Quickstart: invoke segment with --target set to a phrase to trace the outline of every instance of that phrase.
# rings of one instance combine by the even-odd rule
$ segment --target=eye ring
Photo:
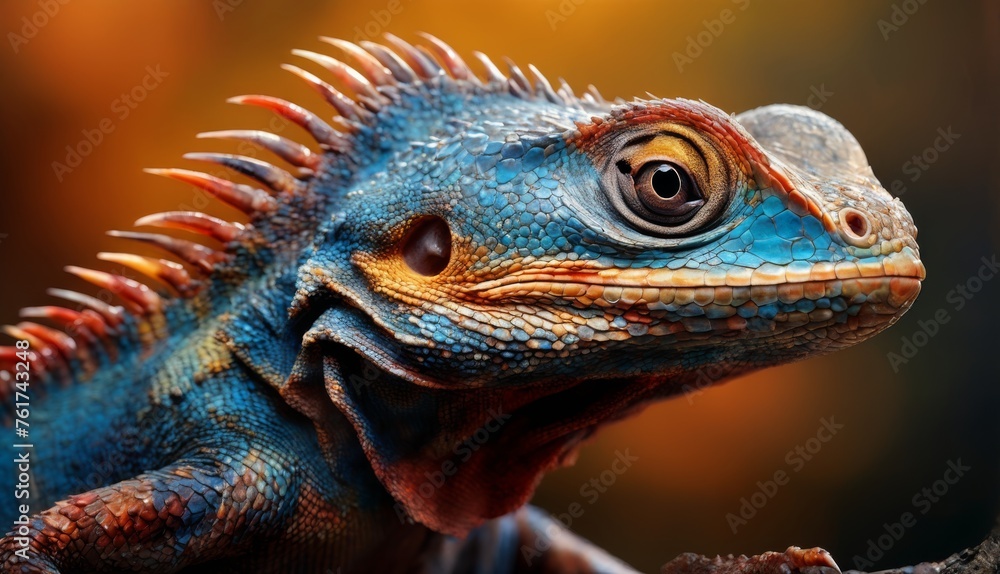
[[[621,139],[613,138],[601,169],[601,186],[606,204],[617,212],[621,221],[633,229],[648,235],[666,238],[689,237],[706,231],[718,224],[725,215],[738,188],[739,170],[711,140],[690,127],[670,124],[666,129],[644,133],[632,131],[621,133]]]

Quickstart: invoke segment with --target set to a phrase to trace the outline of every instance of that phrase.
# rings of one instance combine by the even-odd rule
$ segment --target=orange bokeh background
[[[0,4],[0,50],[3,189],[0,216],[0,322],[14,322],[17,308],[45,302],[45,286],[85,287],[59,270],[68,263],[110,268],[93,260],[94,251],[130,249],[102,232],[126,228],[139,216],[193,204],[192,190],[142,174],[141,167],[196,166],[179,158],[186,151],[235,149],[221,143],[194,139],[196,131],[268,126],[265,113],[223,103],[231,95],[266,92],[330,114],[319,98],[278,67],[295,47],[334,52],[315,38],[324,34],[354,40],[360,31],[389,31],[414,41],[416,31],[428,31],[446,40],[470,60],[473,49],[530,64],[581,89],[592,82],[607,96],[645,95],[696,97],[733,112],[775,102],[817,105],[853,130],[885,185],[899,178],[907,185],[903,199],[916,219],[929,278],[915,308],[890,331],[854,349],[755,374],[693,396],[653,406],[640,415],[608,428],[583,450],[576,466],[548,476],[535,501],[556,514],[581,501],[585,511],[571,527],[647,572],[681,552],[752,553],[794,545],[825,545],[847,569],[900,513],[913,510],[912,497],[959,458],[973,469],[889,549],[873,569],[942,557],[984,537],[997,510],[1000,487],[997,354],[1000,282],[989,283],[959,311],[946,298],[997,250],[1000,197],[997,193],[997,120],[1000,12],[991,2],[925,3],[885,38],[879,20],[892,22],[894,3],[888,0],[816,3],[739,1],[559,0],[468,3],[420,0],[266,2],[262,0],[170,1],[51,0]],[[725,518],[777,471],[788,471],[791,479],[735,534]],[[896,373],[886,356],[944,307],[952,319]],[[639,458],[593,505],[581,496],[580,487],[607,469],[619,450]],[[58,179],[52,167],[107,117],[114,127],[77,168]],[[934,142],[938,129],[951,126],[962,136],[913,182],[905,163]],[[844,425],[797,473],[786,461],[786,453],[815,436],[824,416]],[[141,83],[149,65],[168,74],[122,120],[115,101]],[[24,18],[45,22],[29,39]],[[238,218],[228,207],[209,206],[219,216]],[[55,15],[36,16],[48,4],[60,6]],[[678,68],[678,52],[692,60]],[[715,23],[730,9],[730,22]]]

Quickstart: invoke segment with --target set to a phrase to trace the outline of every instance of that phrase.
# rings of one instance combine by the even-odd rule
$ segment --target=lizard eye
[[[426,216],[417,220],[412,226],[403,239],[401,252],[403,260],[410,269],[419,274],[430,277],[440,274],[450,263],[452,245],[450,228],[443,218],[436,216]]]
[[[670,162],[664,161],[653,161],[643,165],[632,175],[635,198],[644,208],[657,216],[657,220],[664,223],[677,224],[689,220],[706,203],[698,187],[684,169]]]
[[[602,176],[602,186],[605,196],[621,217],[633,228],[651,235],[663,237],[680,237],[694,235],[716,223],[725,212],[734,190],[726,158],[712,144],[692,130],[674,125],[675,133],[661,133],[630,138],[609,155]]]

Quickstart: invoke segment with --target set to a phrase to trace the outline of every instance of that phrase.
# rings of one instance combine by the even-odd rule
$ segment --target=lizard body
[[[551,519],[524,506],[544,472],[572,461],[577,446],[601,425],[692,386],[705,365],[730,375],[832,351],[862,341],[890,325],[912,304],[923,277],[911,216],[877,183],[855,138],[828,116],[796,106],[769,106],[733,117],[703,102],[651,99],[611,104],[593,90],[577,97],[565,83],[556,90],[533,68],[533,82],[515,65],[504,75],[484,56],[485,77],[477,77],[455,52],[433,37],[420,49],[388,35],[390,47],[331,40],[354,66],[314,52],[295,52],[332,73],[342,91],[299,67],[287,67],[321,93],[339,115],[330,123],[294,104],[262,95],[233,100],[269,109],[299,125],[317,142],[313,149],[267,132],[213,132],[205,136],[246,140],[274,152],[288,167],[222,154],[190,154],[189,159],[218,163],[256,182],[251,185],[187,170],[152,170],[200,187],[249,214],[246,225],[178,211],[142,218],[139,225],[196,231],[221,244],[217,249],[160,234],[118,233],[171,251],[183,264],[126,254],[102,254],[102,258],[146,275],[162,286],[159,292],[132,278],[74,267],[68,270],[115,296],[115,303],[55,289],[70,304],[25,309],[29,321],[7,329],[19,344],[0,351],[8,402],[16,401],[18,362],[31,362],[38,409],[32,411],[33,467],[30,516],[22,522],[14,500],[5,500],[0,517],[14,527],[0,546],[6,572],[225,570],[244,571],[514,572],[529,568],[518,549],[542,531],[555,532],[531,571],[628,571],[626,566],[555,526]],[[827,565],[826,557],[790,551],[780,564]],[[8,457],[3,476],[17,475]]]

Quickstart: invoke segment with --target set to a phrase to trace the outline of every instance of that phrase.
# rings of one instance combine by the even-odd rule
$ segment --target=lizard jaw
[[[624,317],[627,322],[620,330],[595,330],[584,324],[575,329],[583,340],[615,339],[638,335],[688,335],[698,338],[698,333],[759,331],[761,335],[788,327],[810,324],[817,327],[837,321],[846,321],[853,329],[864,329],[865,337],[886,327],[907,310],[917,296],[926,273],[923,264],[908,246],[875,262],[867,260],[792,264],[788,266],[765,264],[755,269],[733,267],[725,271],[689,269],[619,269],[577,265],[573,268],[532,266],[495,280],[481,282],[464,294],[479,303],[555,303],[581,309],[600,307],[612,315]],[[760,319],[775,323],[765,328],[759,324]]]
[[[724,270],[688,269],[609,268],[579,263],[529,266],[498,279],[483,281],[466,290],[465,294],[472,298],[490,301],[500,301],[512,298],[556,298],[576,300],[586,305],[596,304],[603,307],[631,307],[641,302],[652,305],[656,301],[668,303],[680,296],[682,300],[698,301],[704,297],[704,288],[713,288],[719,291],[744,287],[764,295],[771,292],[787,302],[794,302],[794,294],[810,287],[839,284],[852,286],[865,295],[875,294],[885,287],[889,287],[890,304],[900,305],[913,296],[926,275],[924,265],[908,246],[876,261],[867,260],[811,263],[798,262],[783,266],[766,263],[756,268],[732,266]],[[701,297],[696,293],[685,292],[701,290]]]

